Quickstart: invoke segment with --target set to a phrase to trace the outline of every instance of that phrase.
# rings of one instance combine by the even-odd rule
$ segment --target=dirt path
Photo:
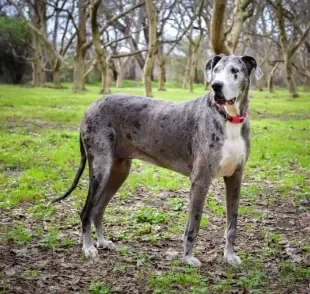
[[[85,293],[89,291],[95,293],[153,293],[154,287],[150,281],[150,276],[154,277],[162,275],[183,273],[186,268],[178,262],[182,253],[181,233],[169,233],[172,225],[185,225],[177,217],[158,224],[152,224],[152,229],[156,230],[161,237],[155,242],[151,239],[143,241],[144,234],[126,241],[116,233],[124,229],[124,224],[111,214],[121,207],[128,207],[129,212],[137,210],[146,199],[153,208],[160,207],[169,214],[170,207],[165,207],[168,197],[186,200],[183,206],[176,214],[186,213],[188,203],[186,191],[174,192],[163,192],[157,197],[151,197],[152,193],[146,189],[141,189],[128,200],[113,199],[111,206],[112,212],[108,213],[106,229],[120,250],[114,252],[100,251],[100,258],[96,260],[86,260],[81,253],[79,220],[76,209],[72,205],[72,200],[58,205],[53,219],[36,220],[25,212],[30,208],[21,206],[12,210],[2,210],[0,221],[2,230],[20,222],[27,229],[34,231],[41,227],[52,225],[60,230],[59,239],[63,239],[69,236],[75,241],[67,246],[58,245],[50,249],[40,238],[33,236],[27,245],[16,245],[13,239],[7,238],[5,244],[0,245],[0,289],[5,293]],[[309,267],[310,263],[309,254],[310,213],[304,207],[292,205],[280,198],[270,204],[268,197],[259,197],[251,203],[243,199],[241,203],[243,207],[256,208],[247,213],[242,214],[239,219],[239,226],[236,249],[240,252],[244,262],[243,266],[234,267],[224,264],[222,259],[225,218],[212,210],[206,211],[209,216],[207,228],[201,230],[196,248],[197,254],[203,264],[199,272],[199,280],[207,279],[207,289],[212,293],[218,292],[229,293],[309,293]],[[177,284],[172,281],[165,292],[158,289],[156,293],[188,293],[193,289],[191,284]],[[222,184],[213,185],[211,199],[220,202],[216,195],[224,193]],[[103,288],[97,285],[96,280],[108,286]],[[252,216],[251,211],[257,211],[261,214]],[[130,229],[130,216],[125,226]],[[68,216],[72,216],[73,222],[68,224]]]

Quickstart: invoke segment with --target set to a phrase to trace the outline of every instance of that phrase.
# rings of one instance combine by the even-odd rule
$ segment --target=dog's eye
[[[231,72],[234,74],[238,73],[239,71],[239,69],[235,68],[231,68]]]
[[[218,68],[214,68],[213,72],[216,73],[218,72]]]

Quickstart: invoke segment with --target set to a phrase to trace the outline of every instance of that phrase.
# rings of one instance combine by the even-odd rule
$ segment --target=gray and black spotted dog
[[[202,263],[193,256],[193,247],[198,233],[206,195],[213,178],[223,176],[226,188],[226,203],[227,225],[224,258],[229,263],[242,263],[234,251],[238,208],[243,171],[250,152],[248,105],[248,95],[251,73],[254,69],[257,79],[263,74],[252,56],[232,56],[218,55],[208,61],[205,68],[206,79],[211,83],[212,91],[204,96],[192,101],[177,103],[154,100],[149,98],[123,94],[107,95],[93,103],[86,112],[80,128],[80,142],[81,162],[72,186],[64,195],[51,202],[56,202],[64,199],[75,189],[85,167],[87,160],[89,165],[89,188],[86,203],[80,214],[82,222],[83,238],[83,250],[86,257],[98,257],[97,248],[115,249],[114,243],[104,239],[102,228],[102,218],[107,205],[126,179],[130,171],[132,159],[139,159],[177,172],[189,177],[191,182],[189,214],[183,239],[184,248],[183,263],[199,267]],[[96,249],[91,238],[91,225],[92,221],[95,227],[98,240]]]

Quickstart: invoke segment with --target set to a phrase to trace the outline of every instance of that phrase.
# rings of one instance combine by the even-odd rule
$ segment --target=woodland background
[[[166,90],[166,80],[193,91],[194,83],[204,83],[204,65],[207,59],[218,53],[241,55],[247,54],[256,57],[265,74],[262,80],[253,84],[260,90],[267,86],[271,93],[274,86],[287,87],[292,97],[299,97],[296,85],[308,90],[310,85],[310,24],[309,20],[310,4],[308,0],[266,0],[262,1],[240,0],[188,0],[140,1],[112,0],[108,1],[92,0],[36,0],[0,0],[0,82],[17,84],[30,82],[33,87],[43,87],[52,81],[54,88],[61,88],[63,82],[72,82],[74,92],[82,92],[85,88],[85,83],[102,82],[101,92],[109,94],[111,85],[122,87],[124,79],[143,80],[146,96],[153,96],[151,81],[158,81],[160,90]]]

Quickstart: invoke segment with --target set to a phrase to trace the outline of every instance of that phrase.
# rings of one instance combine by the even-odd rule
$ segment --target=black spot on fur
[[[212,102],[211,99],[207,99],[207,106],[210,107],[212,106]]]
[[[143,104],[143,105],[137,108],[136,111],[139,112],[143,111],[146,107],[147,108],[148,105],[147,104]]]
[[[102,177],[100,173],[98,176],[94,176],[93,174],[92,179],[91,193],[94,194],[98,191],[99,186],[102,180]]]
[[[190,141],[188,144],[188,151],[191,156],[192,154],[192,147]]]
[[[192,243],[194,240],[192,236],[188,236],[187,239],[188,241]]]
[[[212,143],[210,144],[209,145],[210,148],[214,148],[214,144]]]
[[[219,138],[219,137],[216,136],[215,139],[217,143],[220,139]]]
[[[128,140],[132,140],[132,137],[130,133],[128,133],[127,132],[126,137]]]
[[[110,142],[113,142],[115,138],[114,134],[113,133],[112,131],[110,134],[109,132],[108,138]]]
[[[164,149],[160,149],[161,154],[162,152],[166,152],[165,151]]]
[[[158,140],[155,140],[155,144],[159,143],[158,142]]]
[[[88,133],[92,133],[96,132],[96,125],[95,125],[93,120],[91,118],[87,118],[86,120],[87,130]]]
[[[112,123],[110,121],[108,124],[108,127],[112,127]]]
[[[188,232],[187,240],[190,242],[193,242],[194,240],[193,236],[192,236],[194,232],[194,230],[192,230]]]
[[[214,119],[214,125],[216,129],[217,130],[223,135],[224,134],[223,127],[217,119]]]
[[[211,138],[211,139],[214,143],[215,139],[215,133],[212,133]]]
[[[138,121],[140,120],[136,120],[134,123],[134,127],[137,129],[140,129],[141,125],[142,124]]]
[[[91,148],[88,148],[87,151],[88,151],[87,154],[87,158],[90,164],[93,160],[94,158],[94,156],[91,152]]]
[[[198,221],[200,217],[197,213],[195,216],[195,220]]]

